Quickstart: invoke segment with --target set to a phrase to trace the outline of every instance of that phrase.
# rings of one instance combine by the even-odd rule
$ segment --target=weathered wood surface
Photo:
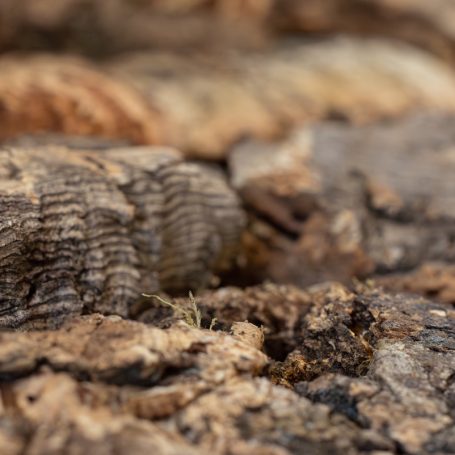
[[[0,375],[1,379],[0,440],[5,453],[78,453],[82,450],[100,453],[141,454],[156,450],[160,453],[267,454],[277,455],[307,453],[329,454],[420,453],[450,453],[454,451],[453,379],[455,371],[454,343],[455,315],[453,309],[424,300],[401,296],[393,297],[372,288],[347,289],[335,284],[304,290],[270,285],[242,290],[229,288],[206,294],[199,299],[198,306],[208,318],[216,314],[219,326],[227,330],[243,316],[264,325],[266,351],[280,360],[267,359],[256,342],[244,334],[247,330],[260,331],[249,324],[240,329],[233,328],[233,335],[188,327],[163,314],[169,328],[162,329],[114,317],[88,316],[73,321],[57,331],[22,333],[13,332],[0,334]],[[275,352],[269,350],[279,336],[293,340],[294,345]],[[158,325],[157,302],[149,301],[148,313]]]
[[[436,114],[410,116],[401,120],[365,126],[352,126],[339,122],[322,123],[298,130],[284,142],[271,144],[247,141],[235,147],[229,158],[233,185],[240,191],[252,214],[252,220],[244,242],[247,253],[245,270],[256,272],[256,279],[271,277],[276,280],[304,285],[333,279],[349,281],[351,277],[410,271],[432,260],[453,264],[455,257],[453,241],[455,233],[455,188],[453,178],[455,167],[453,157],[455,117]]]
[[[0,151],[0,303],[0,326],[15,327],[21,325],[36,327],[56,325],[67,316],[95,311],[125,315],[141,293],[162,290],[187,292],[208,284],[215,268],[222,266],[233,255],[243,224],[243,216],[238,199],[218,170],[207,165],[188,163],[175,150],[147,147],[137,148],[123,147],[94,152],[69,150],[63,147],[5,148]]]

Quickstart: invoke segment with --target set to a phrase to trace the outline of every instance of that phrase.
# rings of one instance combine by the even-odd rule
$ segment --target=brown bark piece
[[[412,270],[429,261],[444,261],[450,264],[455,258],[452,239],[455,231],[455,200],[453,146],[455,139],[453,135],[454,117],[437,114],[422,114],[397,121],[358,127],[333,122],[305,128],[281,143],[265,144],[251,141],[235,147],[229,158],[233,183],[242,194],[253,215],[252,222],[244,243],[247,253],[246,272],[251,271],[256,279],[270,277],[281,282],[291,282],[302,285],[333,279],[347,281],[353,276],[364,276]],[[292,159],[285,159],[292,149]]]
[[[222,159],[232,145],[247,137],[269,139],[281,135],[294,125],[333,117],[342,118],[355,123],[364,123],[383,118],[393,118],[424,109],[432,109],[453,112],[455,107],[455,79],[452,70],[433,57],[417,49],[385,41],[341,38],[311,43],[280,42],[272,48],[259,52],[220,52],[213,54],[203,52],[186,55],[161,52],[147,52],[129,55],[110,62],[106,67],[111,74],[136,88],[163,117],[163,141],[199,158]]]
[[[453,112],[455,108],[455,77],[452,71],[441,62],[418,50],[388,42],[334,39],[325,42],[301,43],[281,42],[274,47],[260,52],[247,51],[214,53],[200,52],[187,55],[154,51],[130,55],[102,64],[104,72],[84,60],[43,55],[32,57],[3,57],[0,61],[3,70],[0,80],[0,140],[7,140],[28,133],[61,133],[71,135],[99,136],[109,139],[144,144],[157,143],[173,145],[188,154],[201,158],[222,159],[233,144],[248,136],[269,139],[283,134],[291,127],[305,122],[333,117],[346,119],[357,124],[384,118],[392,118],[421,109],[432,109]]]
[[[396,296],[392,298],[377,291],[363,291],[354,294],[344,302],[331,303],[305,319],[307,333],[302,333],[302,345],[299,352],[289,356],[287,367],[297,367],[296,359],[303,366],[311,352],[324,352],[324,346],[333,352],[329,357],[335,364],[318,357],[316,361],[324,368],[328,367],[339,374],[324,375],[314,381],[297,384],[297,390],[314,401],[329,404],[333,409],[346,415],[361,426],[385,433],[396,443],[398,449],[405,453],[450,453],[454,450],[453,379],[455,362],[453,330],[455,326],[454,310],[412,297]],[[346,367],[341,360],[356,343],[356,339],[369,348],[371,358],[364,378],[349,378],[338,373]],[[350,330],[344,333],[338,321],[341,314],[348,318],[341,324]],[[352,341],[345,345],[343,338],[347,335]],[[354,303],[354,311],[348,307]],[[349,362],[355,356],[348,356]],[[349,299],[352,303],[344,306]]]
[[[0,325],[4,327],[24,325],[38,327],[54,326],[70,315],[94,311],[127,315],[130,307],[142,293],[162,290],[187,292],[207,284],[214,270],[223,266],[234,255],[243,225],[243,214],[236,196],[218,170],[205,165],[185,162],[175,150],[145,147],[109,149],[97,152],[69,150],[62,147],[6,148],[0,151],[0,191],[1,235],[0,239],[1,299]]]
[[[453,378],[455,371],[454,343],[455,313],[445,306],[412,297],[386,295],[378,289],[362,287],[349,290],[340,285],[334,284],[301,290],[270,285],[244,290],[228,288],[202,297],[197,301],[201,311],[216,308],[223,324],[233,323],[240,314],[262,321],[266,338],[286,320],[283,313],[295,311],[297,321],[288,334],[299,344],[283,363],[272,364],[271,374],[274,381],[297,385],[294,391],[275,385],[266,377],[258,378],[267,362],[266,357],[251,344],[225,333],[192,328],[179,323],[165,330],[118,318],[95,315],[75,319],[57,331],[1,333],[0,354],[1,395],[0,418],[0,439],[11,455],[21,453],[26,449],[31,453],[74,453],[95,448],[98,453],[143,454],[154,448],[161,453],[267,454],[279,455],[305,453],[331,454],[418,453],[451,453],[454,447]],[[223,300],[233,302],[231,309],[218,305]],[[278,313],[275,321],[270,316],[272,310]],[[279,300],[283,306],[282,317],[279,312]]]
[[[452,388],[455,363],[453,330],[455,326],[455,314],[453,310],[418,298],[399,296],[391,297],[375,289],[361,288],[351,293],[340,287],[331,286],[308,291],[312,295],[313,307],[303,318],[299,337],[301,344],[277,370],[279,378],[294,381],[304,377],[307,382],[298,385],[297,390],[314,401],[326,403],[360,425],[387,435],[403,453],[449,453],[453,448],[453,407]],[[351,376],[366,375],[361,379],[349,378],[340,374]],[[339,373],[334,375],[323,375],[327,371]],[[320,377],[311,382],[315,376]]]
[[[2,72],[0,79],[0,141],[26,133],[52,132],[72,135],[104,137],[110,139],[126,140],[133,143],[150,144],[158,142],[159,134],[158,115],[149,108],[140,95],[130,88],[104,74],[82,59],[66,57],[34,56],[32,57],[1,57],[0,62]]]
[[[245,373],[258,372],[263,368],[266,358],[261,352],[225,334],[198,330],[182,326],[165,331],[112,317],[106,318],[97,315],[72,321],[61,330],[52,332],[10,333],[1,334],[0,370],[3,408],[0,412],[0,439],[11,454],[22,453],[80,453],[86,451],[99,453],[144,454],[154,450],[164,454],[193,453],[205,453],[201,447],[195,448],[175,431],[170,431],[146,421],[139,410],[147,408],[147,418],[163,418],[169,406],[173,414],[186,402],[179,401],[179,392],[195,390],[197,394]],[[151,393],[130,386],[152,386],[160,383],[166,386],[149,389]],[[47,372],[33,374],[42,365],[46,365]],[[125,385],[124,389],[103,384],[99,382]],[[13,377],[29,377],[11,383]],[[54,375],[50,370],[61,372]]]
[[[4,378],[11,378],[29,375],[43,364],[55,371],[67,371],[75,377],[113,384],[143,385],[150,386],[165,381],[168,385],[179,379],[178,368],[188,369],[187,379],[189,383],[204,380],[207,386],[225,381],[241,372],[260,372],[266,364],[266,357],[258,350],[222,332],[204,331],[182,325],[166,330],[151,327],[138,323],[124,320],[116,316],[104,317],[100,315],[93,315],[79,319],[75,318],[58,330],[21,333],[7,332],[1,334],[0,375]],[[177,369],[175,376],[171,373],[173,368]]]

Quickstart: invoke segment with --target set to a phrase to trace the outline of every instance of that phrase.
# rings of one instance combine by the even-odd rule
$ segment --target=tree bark
[[[127,315],[130,307],[142,293],[162,290],[187,293],[189,289],[197,289],[208,284],[214,271],[230,260],[234,254],[243,224],[243,215],[238,199],[218,170],[207,165],[185,162],[179,153],[173,150],[147,147],[109,149],[98,152],[70,150],[63,147],[6,148],[0,151],[0,262],[0,282],[1,298],[0,327],[40,327],[55,326],[68,316],[95,311]]]
[[[339,122],[323,123],[298,130],[286,140],[275,145],[249,141],[235,147],[229,158],[233,185],[239,190],[249,209],[251,223],[244,240],[246,254],[245,273],[252,272],[251,280],[260,280],[269,277],[280,282],[292,282],[301,286],[333,279],[348,282],[353,277],[381,276],[412,271],[429,262],[452,264],[455,258],[452,238],[455,233],[455,189],[452,176],[455,169],[452,157],[454,117],[437,114],[410,116],[399,121],[358,127]]]
[[[2,333],[0,347],[1,404],[0,409],[0,440],[6,453],[78,453],[82,450],[142,454],[156,448],[160,453],[269,454],[323,453],[373,454],[377,452],[414,454],[427,453],[451,453],[454,449],[453,383],[455,314],[451,308],[417,298],[388,295],[374,288],[362,287],[351,289],[334,284],[305,290],[269,285],[243,290],[228,288],[201,296],[196,303],[204,315],[203,326],[214,315],[219,319],[218,326],[228,330],[232,325],[232,334],[187,327],[173,314],[162,315],[161,321],[169,326],[165,330],[140,323],[96,315],[75,319],[57,331]],[[244,316],[262,325],[269,359],[260,351],[259,328],[251,324],[232,324]],[[161,304],[151,299],[142,315],[160,323],[157,311]],[[278,349],[277,334],[294,341],[294,347],[286,351],[268,351],[271,345]],[[173,302],[191,309],[188,299]]]

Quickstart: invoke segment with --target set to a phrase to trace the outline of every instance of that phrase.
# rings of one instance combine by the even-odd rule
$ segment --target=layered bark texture
[[[0,455],[182,455],[446,455],[455,451],[455,1],[445,0],[0,0]]]
[[[100,453],[141,454],[156,450],[162,453],[266,454],[281,455],[287,454],[450,453],[454,450],[453,379],[455,314],[450,308],[420,299],[388,295],[378,290],[366,288],[349,289],[334,284],[306,290],[268,285],[244,290],[229,288],[204,295],[198,301],[198,308],[206,315],[215,314],[225,329],[233,328],[231,334],[187,327],[170,314],[157,317],[158,303],[150,301],[148,311],[156,324],[167,321],[168,329],[163,329],[114,317],[88,316],[75,320],[56,331],[1,334],[0,363],[1,388],[0,439],[4,453],[79,453],[83,450]],[[232,323],[244,317],[263,324],[266,346],[277,345],[278,335],[293,342],[294,348],[268,353],[285,357],[281,360],[268,359],[260,350],[260,329],[251,324]],[[179,304],[190,309],[190,302],[183,300]]]
[[[436,0],[430,4],[424,0],[328,0],[324,1],[312,0],[307,1],[291,0],[276,0],[275,5],[275,13],[273,18],[277,27],[283,31],[296,31],[319,34],[348,33],[363,36],[386,36],[409,42],[431,51],[453,64],[455,60],[455,34],[453,23],[455,16],[455,4],[450,0]]]
[[[152,144],[158,142],[159,118],[133,89],[114,80],[83,59],[67,57],[59,58],[49,55],[28,57],[0,57],[2,72],[0,79],[0,141],[10,139],[25,133],[57,133],[84,136],[95,136],[128,141],[137,144]]]
[[[139,1],[119,0],[38,0],[25,0],[18,3],[11,0],[2,0],[0,7],[0,50],[19,49],[23,50],[50,49],[56,51],[77,51],[93,56],[104,56],[124,51],[147,48],[189,49],[196,48],[219,48],[227,45],[239,47],[257,47],[264,43],[267,33],[263,25],[273,6],[273,0],[143,0]]]
[[[355,40],[347,38],[335,38],[326,41],[305,43],[297,41],[280,41],[270,48],[261,52],[242,52],[192,53],[188,55],[150,52],[133,54],[111,61],[104,69],[124,82],[134,86],[154,108],[162,114],[164,142],[175,146],[191,155],[206,159],[222,159],[233,145],[246,137],[252,137],[271,140],[289,132],[291,126],[330,118],[341,119],[357,124],[363,124],[380,119],[390,119],[420,110],[435,110],[454,112],[455,107],[454,74],[452,69],[426,53],[402,44],[376,40]]]
[[[243,224],[243,215],[237,198],[219,171],[207,165],[187,163],[173,150],[146,147],[109,149],[94,152],[70,150],[62,147],[6,148],[0,151],[1,270],[0,285],[2,295],[0,325],[10,327],[22,325],[37,327],[55,325],[70,315],[96,311],[125,315],[141,293],[162,290],[187,292],[208,284],[213,270],[225,263],[233,255]]]
[[[275,280],[303,285],[319,282],[325,279],[350,280],[351,276],[387,275],[412,271],[424,264],[436,261],[449,264],[454,260],[453,238],[455,231],[455,190],[452,177],[455,170],[453,158],[453,137],[454,117],[439,114],[411,116],[395,122],[356,127],[337,122],[324,123],[298,130],[286,140],[276,145],[250,141],[235,146],[229,158],[233,185],[240,191],[250,208],[251,224],[244,241],[247,258],[246,269],[258,274],[255,279],[272,276]],[[405,280],[391,277],[383,283],[400,284],[405,290]],[[417,278],[414,290],[426,285]],[[448,300],[450,291],[441,298]],[[430,294],[432,286],[427,284]]]
[[[248,137],[269,140],[281,137],[297,125],[329,119],[343,119],[356,125],[384,119],[392,119],[421,110],[455,111],[455,76],[452,69],[427,53],[402,44],[377,40],[361,41],[348,38],[335,38],[326,41],[308,43],[281,41],[266,50],[237,52],[227,49],[214,52],[172,53],[161,50],[126,54],[97,65],[84,60],[43,55],[28,57],[0,57],[0,64],[3,70],[0,76],[0,140],[8,140],[26,133],[63,133],[69,135],[96,136],[138,144],[161,144],[175,146],[188,156],[213,160],[224,160],[231,146]]]

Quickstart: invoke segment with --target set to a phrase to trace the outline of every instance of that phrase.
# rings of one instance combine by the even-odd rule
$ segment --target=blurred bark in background
[[[57,51],[75,51],[94,56],[104,56],[123,51],[145,48],[190,48],[195,46],[207,48],[229,45],[252,46],[260,45],[264,39],[263,23],[270,13],[273,4],[271,0],[84,0],[25,0],[20,2],[5,0],[0,3],[0,48],[6,50],[15,49],[38,50],[47,49]]]

